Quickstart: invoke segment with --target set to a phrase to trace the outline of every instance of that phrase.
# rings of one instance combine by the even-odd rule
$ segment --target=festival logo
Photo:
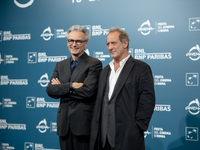
[[[25,142],[24,145],[24,150],[34,150],[34,143],[30,142]]]
[[[189,31],[200,31],[200,17],[195,17],[197,18],[189,18]]]
[[[153,133],[153,138],[166,138],[167,136],[171,136],[171,132],[170,131],[166,131],[161,127],[152,127]]]
[[[4,59],[1,58],[1,52],[0,55],[0,65],[2,61],[3,62],[4,60],[4,65],[7,64],[14,64],[16,60],[17,62],[18,60],[18,58],[17,57],[13,57],[13,55],[8,55],[4,54]]]
[[[138,28],[138,31],[141,32],[142,35],[146,35],[145,36],[150,34],[151,32],[151,31],[155,30],[155,34],[160,33],[166,33],[170,32],[170,30],[175,28],[175,26],[173,25],[168,25],[167,22],[155,22],[155,28],[152,27],[150,22],[148,19],[147,21],[141,24],[140,28]]]
[[[48,78],[48,74],[46,73],[40,77],[40,81],[39,79],[38,82],[42,87],[46,87],[50,81]]]
[[[185,130],[185,140],[194,141],[198,141],[198,127],[186,127]]]
[[[16,1],[18,0],[14,0],[14,2],[17,6],[21,8],[25,8],[31,6],[34,1],[35,0],[30,0],[30,1],[24,4],[22,4],[18,2],[20,0]]]
[[[51,33],[51,28],[49,27],[47,27],[43,32],[41,35],[42,38],[46,41],[50,40],[52,36],[53,36],[55,35]]]
[[[8,143],[2,143],[1,141],[0,149],[3,150],[15,150],[15,147],[14,146],[10,146],[10,144]]]
[[[185,110],[187,110],[191,113],[189,114],[195,115],[199,114],[200,108],[199,100],[196,98],[196,99],[191,101],[187,107],[185,107]]]
[[[43,121],[42,119],[36,127],[36,130],[37,128],[40,133],[45,133],[49,128],[51,134],[52,131],[53,132],[57,132],[57,123],[56,122],[52,122],[51,120],[50,124],[50,128],[47,124],[47,123],[46,119],[43,119]]]
[[[42,119],[36,127],[36,129],[38,129],[40,133],[44,133],[50,128],[47,124],[47,123],[46,119],[43,119],[43,121]]]
[[[172,80],[168,78],[169,79],[163,77],[165,76],[162,75],[154,75],[154,85],[164,85],[164,86],[168,84],[166,83],[171,83],[172,81]]]
[[[28,63],[37,63],[37,52],[28,52]]]
[[[191,60],[196,61],[200,59],[200,49],[199,45],[195,45],[197,46],[192,47],[186,55],[187,56],[191,59]]]
[[[94,57],[100,60],[101,61],[106,61],[106,58],[110,58],[110,55],[108,54],[104,54],[104,52],[102,51],[98,51],[100,52],[93,51],[93,57]]]
[[[35,97],[27,97],[26,100],[26,108],[35,108]]]
[[[140,32],[142,33],[140,34],[146,35],[151,34],[149,33],[155,29],[151,27],[151,24],[149,20],[145,21],[147,22],[142,23],[142,24],[138,30]]]
[[[2,108],[11,108],[14,106],[12,105],[17,105],[17,102],[15,101],[13,101],[9,98],[2,98],[2,103],[0,103],[1,106],[2,104]]]
[[[186,73],[186,86],[198,86],[199,84],[199,73]]]

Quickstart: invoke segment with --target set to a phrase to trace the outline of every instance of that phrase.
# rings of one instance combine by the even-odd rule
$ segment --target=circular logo
[[[43,120],[39,122],[39,123],[36,127],[41,133],[45,133],[47,130],[47,129],[51,128],[47,126],[47,122],[46,119],[43,119]]]
[[[198,60],[199,58],[200,60],[200,50],[199,45],[195,45],[197,46],[192,47],[186,55],[187,57],[188,55],[190,59],[194,61]]]
[[[22,4],[20,3],[16,0],[14,0],[14,2],[17,6],[21,8],[25,8],[31,5],[33,5],[31,4],[35,1],[34,0],[30,0],[28,3]]]
[[[191,101],[187,107],[185,109],[189,111],[192,115],[196,115],[199,114],[200,107],[198,99],[194,99],[196,100]]]
[[[41,38],[42,36],[44,40],[47,41],[51,39],[51,38],[54,34],[51,33],[51,28],[49,27],[45,29],[41,35]]]
[[[139,32],[140,30],[141,34],[146,35],[150,34],[151,31],[155,29],[153,28],[152,28],[149,20],[148,20],[142,24],[138,30]]]
[[[48,75],[46,72],[45,74],[41,76],[40,80],[38,80],[38,84],[39,82],[42,87],[46,87],[50,81],[49,82]]]

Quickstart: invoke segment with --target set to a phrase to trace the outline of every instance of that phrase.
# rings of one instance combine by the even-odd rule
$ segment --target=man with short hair
[[[98,59],[88,56],[84,51],[90,38],[88,31],[83,26],[75,25],[66,31],[66,37],[68,41],[68,48],[71,54],[71,57],[62,61],[58,62],[55,67],[51,80],[46,90],[47,94],[51,97],[56,99],[60,99],[60,104],[58,109],[57,118],[57,133],[59,136],[61,150],[89,150],[89,142],[91,125],[92,113],[96,95],[99,75],[102,69],[102,63]]]
[[[102,71],[100,75],[99,82],[97,98],[94,111],[92,122],[90,144],[90,150],[145,150],[144,139],[144,133],[147,129],[152,115],[154,110],[155,102],[155,96],[153,78],[152,74],[151,69],[146,63],[139,60],[134,59],[128,52],[129,46],[129,37],[127,33],[122,29],[117,27],[113,27],[108,30],[107,41],[107,45],[110,55],[113,59]]]

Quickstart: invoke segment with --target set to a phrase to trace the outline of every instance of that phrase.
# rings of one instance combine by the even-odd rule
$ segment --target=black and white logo
[[[20,0],[16,1],[18,0],[14,0],[14,2],[17,6],[21,8],[25,8],[31,6],[34,1],[35,0],[30,0],[30,1],[24,4],[22,4],[18,2]]]
[[[198,86],[199,84],[199,73],[186,73],[186,86]]]
[[[48,78],[48,74],[46,73],[40,77],[40,81],[39,79],[38,82],[42,87],[46,87],[50,81]]]
[[[195,115],[199,114],[200,110],[200,104],[198,99],[196,97],[196,99],[191,101],[187,107],[185,107],[185,110],[187,110],[191,113],[189,114]]]
[[[42,38],[46,41],[50,40],[52,36],[53,36],[55,35],[51,33],[51,28],[49,27],[45,29],[41,35]]]
[[[198,127],[186,127],[185,130],[185,140],[194,141],[198,141]]]
[[[145,21],[147,22],[142,23],[142,24],[138,30],[140,32],[142,33],[140,34],[146,35],[151,34],[149,33],[155,29],[151,27],[151,24],[149,20]]]
[[[38,129],[40,133],[45,133],[50,127],[47,126],[47,122],[46,119],[43,119],[43,121],[42,119],[36,127],[36,129]]]
[[[191,60],[196,61],[200,59],[200,49],[199,45],[195,45],[197,46],[192,47],[186,55],[187,56],[191,59]]]
[[[200,31],[200,17],[195,17],[197,18],[189,18],[189,31]]]

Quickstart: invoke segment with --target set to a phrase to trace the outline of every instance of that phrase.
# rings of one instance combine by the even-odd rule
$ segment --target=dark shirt
[[[75,60],[73,60],[72,56],[71,58],[71,74],[72,74],[74,70],[80,59],[84,53],[82,55]],[[72,86],[72,81],[70,84],[70,89],[72,90],[73,89]]]

